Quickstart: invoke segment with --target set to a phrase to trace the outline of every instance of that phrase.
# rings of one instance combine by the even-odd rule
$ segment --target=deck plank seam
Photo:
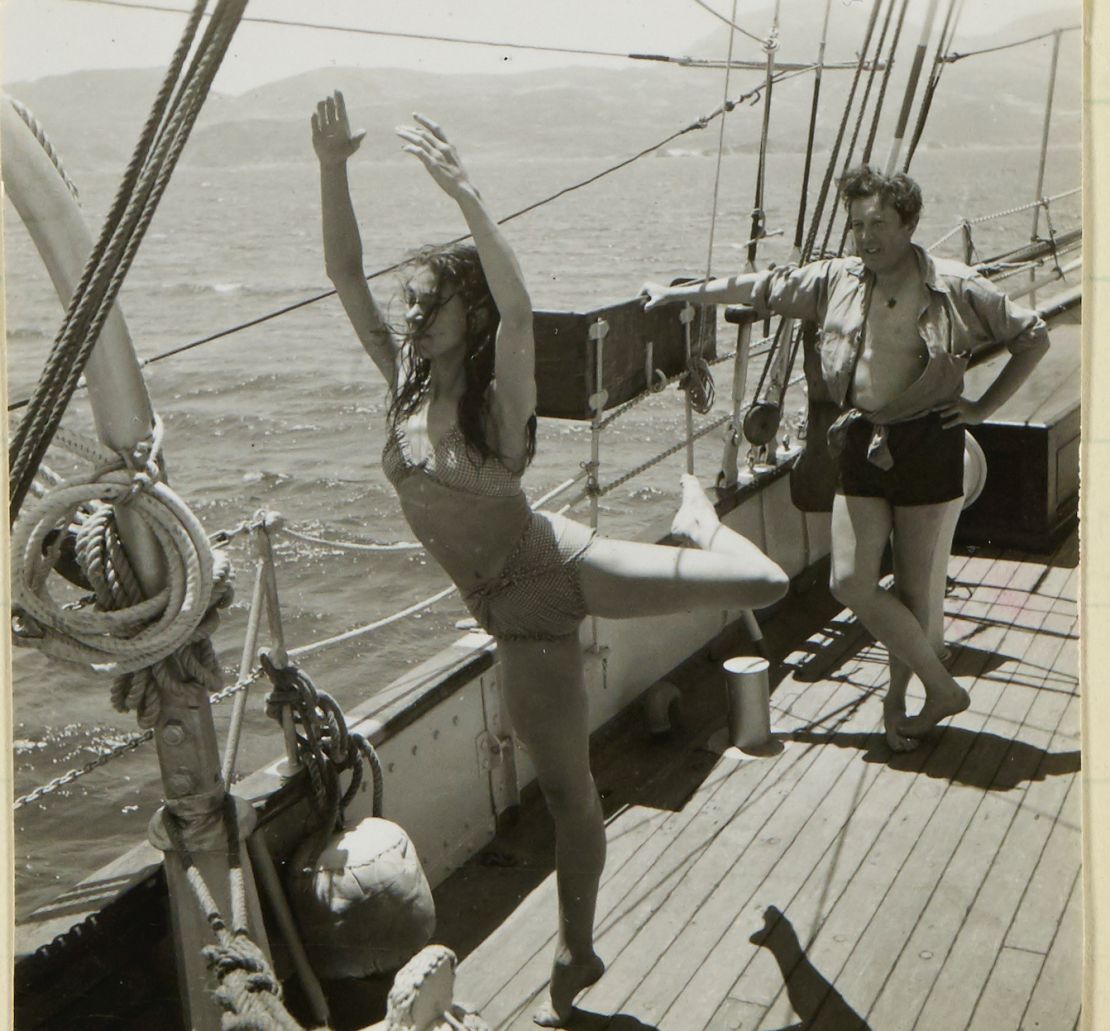
[[[913,1027],[916,1028],[921,1015],[924,1011],[940,980],[944,970],[951,956],[952,950],[959,939],[960,934],[966,925],[976,901],[978,900],[983,887],[990,875],[990,873],[994,868],[998,853],[997,851],[990,864],[985,871],[974,893],[970,902],[965,910],[958,929],[952,940],[941,961],[937,966],[937,970],[930,988],[923,1001],[921,1009],[915,1022]],[[965,830],[961,835],[960,840],[962,842],[968,830],[975,821],[976,815],[987,798],[985,793],[972,815]],[[1003,839],[1004,840],[1009,831],[1021,810],[1020,805],[1016,805],[1011,813]],[[927,910],[929,902],[931,902],[937,887],[942,882],[944,870],[942,873],[942,877],[937,883],[930,895],[922,911]],[[945,866],[945,872],[958,851],[959,843],[957,845]],[[1028,781],[1022,791],[1022,797],[1029,792],[1029,783]],[[1063,716],[1066,711],[1066,706],[1061,712],[1060,720],[1062,720]],[[1057,654],[1066,646],[1062,642]],[[1041,761],[1038,765],[1038,770],[1045,760],[1043,756]],[[1005,760],[1005,755],[998,768],[1000,769]],[[1035,700],[1035,698],[1030,701],[1030,709]],[[1011,753],[1008,749],[1006,756]],[[988,983],[985,980],[983,987]],[[870,1015],[870,1008],[867,1015]],[[1001,694],[998,699],[1001,700]],[[892,967],[891,972],[893,971],[894,967]],[[901,956],[901,951],[899,957]]]
[[[1059,935],[1064,923],[1063,918],[1058,923],[1048,950],[1045,954],[1045,958],[1022,1012],[1021,1019],[1019,1026],[1024,1027],[1026,1015],[1032,1005],[1038,989],[1045,974],[1048,958],[1056,944]],[[1065,914],[1074,896],[1077,891],[1082,892],[1081,868],[1074,874],[1068,897],[1065,903]],[[1078,1027],[1078,1017],[1075,1025]],[[1080,1014],[1083,1009],[1080,1005]]]
[[[940,744],[939,740],[934,744],[932,749],[924,750],[918,753],[916,760],[919,764],[919,766],[923,766],[927,761],[932,752]],[[733,983],[733,988],[737,984],[744,975],[754,958],[754,956],[749,959],[749,960]],[[1010,572],[1010,579],[1006,583],[1010,583],[1021,567],[1018,565],[1014,565]],[[883,664],[882,668],[876,670],[875,675],[876,681],[886,669],[886,665]],[[906,787],[903,793],[903,795],[910,790],[913,782],[907,781]],[[753,896],[762,886],[765,881],[761,881],[759,885],[756,886],[755,891],[753,891]],[[872,725],[872,729],[877,731],[881,721]],[[888,817],[888,821],[884,821],[883,826],[880,831],[886,827],[892,817]],[[805,880],[802,885],[798,890],[800,892],[804,887],[807,882]],[[688,981],[682,990],[686,990],[691,983]],[[791,898],[792,902],[797,896],[797,892]],[[848,766],[851,766],[851,761],[849,759]],[[869,788],[874,785],[874,780]],[[747,901],[751,901],[749,899],[745,901],[745,906]],[[920,773],[920,769],[916,772]],[[892,814],[894,810],[892,806]],[[960,604],[962,606],[962,600]]]
[[[875,836],[876,842],[880,839],[899,809],[912,788],[914,783],[921,774],[924,767],[932,756],[942,745],[945,732],[938,736],[937,740],[922,763],[914,771],[914,777],[900,797],[892,811],[889,818],[879,829]],[[881,897],[873,915],[868,921],[857,940],[857,945],[852,948],[844,959],[839,970],[837,972],[837,976],[852,959],[858,946],[858,942],[862,940],[864,936],[870,928],[875,917],[882,907],[897,880],[898,875],[904,867],[909,855],[912,855],[913,849],[911,851],[900,865],[898,869],[894,872],[894,876]],[[939,797],[926,823],[926,827],[931,823],[939,811],[944,799],[953,786],[951,780]],[[967,831],[967,829],[973,823],[975,814],[982,803],[982,798],[972,814],[964,831],[953,847],[953,855],[955,854]],[[812,940],[816,940],[831,915],[832,909],[830,911],[811,935]],[[974,740],[969,744],[961,759],[957,772],[962,769],[968,758],[974,745]],[[1007,626],[1002,632],[1002,637],[999,643],[999,647],[1016,630],[1011,626]],[[766,1015],[777,1003],[782,994],[786,989],[786,983],[789,978],[784,978],[784,985],[764,1015]],[[837,899],[837,903],[834,903],[834,908],[843,898],[844,894],[850,886],[855,875],[853,873],[853,877],[848,880]],[[980,673],[984,670],[988,662],[988,658],[985,654],[982,658],[980,666]],[[1011,571],[1011,579],[1008,581],[1007,586],[1011,583],[1021,567],[1017,567]],[[825,1003],[822,1003],[817,1012],[816,1019],[820,1019],[820,1014],[825,1008]],[[858,873],[866,859],[866,854],[857,866],[855,873]],[[879,993],[876,994],[877,999],[889,978],[889,971],[888,976],[880,987]],[[987,714],[982,717],[984,727],[991,714]],[[1032,645],[1032,638],[1026,645],[1026,653]],[[992,707],[992,713],[997,706],[1000,696],[999,696]],[[1005,759],[1005,755],[999,762],[998,768],[1000,769]],[[895,965],[905,947],[903,945],[903,950],[900,950],[899,957],[895,957]],[[930,894],[930,900],[936,889],[936,885],[934,885],[934,890]],[[914,926],[915,929],[920,918],[920,916]],[[830,990],[833,982],[830,979]],[[976,675],[976,681],[980,677]],[[1030,709],[1033,703],[1031,699]],[[895,969],[893,964],[891,970]],[[830,995],[825,998],[831,997],[831,990]],[[941,882],[938,880],[937,885]],[[950,856],[949,862],[952,860]],[[911,927],[911,935],[913,929]],[[925,908],[927,908],[927,902]]]

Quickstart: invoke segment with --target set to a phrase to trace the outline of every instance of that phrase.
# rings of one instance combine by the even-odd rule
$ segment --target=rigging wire
[[[870,159],[878,132],[879,125],[894,62],[894,58],[900,39],[908,4],[904,1],[889,51],[889,57],[885,67],[867,140],[862,153],[862,160],[865,164]],[[884,43],[894,7],[894,0],[892,0],[880,39],[878,50],[880,53]],[[866,105],[871,83],[869,82],[865,95],[864,106]],[[854,151],[855,137],[849,149]]]
[[[719,20],[730,26],[731,30],[738,32],[752,40],[763,45],[765,40],[735,23],[735,12],[732,19],[728,19],[702,0],[693,0],[693,2]]]
[[[524,51],[666,63],[687,67],[717,68],[721,66],[719,61],[661,54],[539,44],[379,29],[259,16],[246,16],[241,20],[245,23],[343,33],[394,39],[520,50]],[[69,2],[156,13],[185,14],[185,10],[174,6],[118,0],[69,0]],[[765,41],[734,24],[702,2],[702,7],[740,32],[761,44]],[[763,67],[763,61],[737,61],[732,66],[753,69]],[[829,67],[846,68],[853,67],[850,62]]]
[[[945,20],[935,54],[933,68],[924,92],[917,119],[902,172],[908,172],[925,127],[931,108],[933,99],[937,89],[946,63],[944,57],[953,41],[963,9],[963,0],[950,0]]]
[[[758,103],[766,84],[762,82],[733,100],[721,105],[709,113],[634,154],[586,178],[561,189],[498,220],[498,224],[505,224],[618,171],[651,154],[689,132],[704,129],[708,124],[727,110],[749,101]],[[140,362],[142,368],[247,329],[252,328],[334,296],[336,290],[327,290],[157,354]],[[402,268],[406,262],[400,261],[378,269],[366,276],[368,282]],[[801,69],[783,72],[775,76],[775,82],[783,82],[814,70],[815,66],[807,65]],[[10,403],[7,408],[8,412],[19,410],[28,404],[27,398]],[[464,240],[468,237],[464,235],[446,242],[445,246]],[[73,2],[92,2],[92,0],[73,0]]]
[[[807,141],[794,242],[795,257],[800,257],[804,237],[807,205],[820,95],[832,0],[826,0],[826,4],[821,39],[818,52],[817,66],[815,74]]]
[[[712,195],[712,208],[709,229],[705,281],[709,280],[712,267],[712,257],[719,202],[719,193],[726,123],[726,117],[722,114],[719,125],[718,146]],[[725,113],[732,109],[728,99],[729,93],[732,57],[735,34],[735,28],[730,28],[727,61],[725,71],[722,108]],[[735,20],[736,0],[733,0],[732,11],[732,19]],[[769,92],[765,102],[769,102]]]
[[[809,259],[812,254],[840,149],[857,88],[865,63],[882,0],[874,0],[856,69],[845,105],[841,121],[819,193],[816,209],[810,226],[802,256],[803,262]]]
[[[775,61],[775,55],[778,45],[780,1],[776,0],[773,15],[772,28],[765,46],[766,84],[757,169],[750,238],[747,254],[748,271],[754,271],[759,242],[766,229],[764,202],[766,167]]]
[[[1051,37],[1057,33],[1063,33],[1082,30],[1082,25],[1072,25],[1056,29],[1009,43],[965,52],[953,52],[945,55],[943,59],[946,63],[953,63],[968,58],[1010,49]]]
[[[874,108],[868,136],[859,162],[865,164],[869,162],[877,135],[885,102],[887,90],[908,6],[908,0],[903,0],[888,52],[888,56]],[[846,156],[842,172],[846,172],[851,165],[874,79],[873,72],[867,82],[858,118]],[[891,0],[876,50],[876,56],[881,55],[897,0]],[[839,207],[834,203],[830,213],[822,246],[822,250],[827,252]],[[837,253],[843,255],[848,233],[848,221],[846,217]],[[839,198],[839,184],[836,191]]]
[[[99,237],[88,258],[25,417],[19,423],[10,445],[9,522],[13,522],[80,378],[159,203],[243,13],[247,0],[219,0],[186,70],[185,64],[208,0],[197,0],[141,133]]]

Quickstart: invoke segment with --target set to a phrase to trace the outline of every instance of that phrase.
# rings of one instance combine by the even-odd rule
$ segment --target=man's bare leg
[[[892,535],[895,594],[917,619],[934,651],[944,662],[944,600],[947,578],[947,568],[955,527],[962,504],[962,497],[934,506],[895,507],[893,517],[894,527]],[[890,683],[884,702],[884,725],[887,741],[892,750],[901,752],[912,750],[920,740],[900,733],[899,727],[906,718],[906,691],[912,672],[908,665],[892,654],[890,658]]]
[[[905,720],[897,729],[905,737],[921,736],[943,719],[967,708],[970,698],[950,675],[927,638],[921,623],[903,602],[879,586],[880,564],[887,540],[894,526],[894,511],[884,499],[838,495],[834,499],[832,518],[832,591],[838,599],[853,610],[869,631],[921,680],[926,693],[926,702],[917,716]],[[938,525],[943,506],[914,506],[932,511],[933,525]]]

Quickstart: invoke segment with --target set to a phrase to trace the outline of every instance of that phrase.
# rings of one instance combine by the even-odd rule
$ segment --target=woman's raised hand
[[[424,165],[435,182],[450,196],[456,199],[466,187],[475,192],[455,148],[447,139],[441,127],[417,112],[412,115],[420,126],[399,126],[396,131],[398,136],[407,142],[402,151],[415,155]]]
[[[342,93],[336,89],[333,95],[319,102],[311,120],[313,146],[321,164],[337,164],[346,161],[358,148],[365,135],[365,130],[359,130],[352,135]]]

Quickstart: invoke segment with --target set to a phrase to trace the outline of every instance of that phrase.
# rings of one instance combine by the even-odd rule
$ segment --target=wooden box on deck
[[[680,319],[681,305],[669,305],[646,312],[639,297],[584,312],[536,311],[534,321],[538,399],[537,410],[540,416],[584,420],[593,417],[589,399],[597,390],[597,342],[591,338],[590,327],[602,318],[609,328],[602,345],[601,388],[608,392],[606,407],[610,408],[643,393],[648,387],[647,346],[650,341],[653,367],[668,378],[684,370],[686,361],[685,328]],[[716,354],[716,309],[712,306],[695,306],[690,329],[694,351],[711,360]]]

